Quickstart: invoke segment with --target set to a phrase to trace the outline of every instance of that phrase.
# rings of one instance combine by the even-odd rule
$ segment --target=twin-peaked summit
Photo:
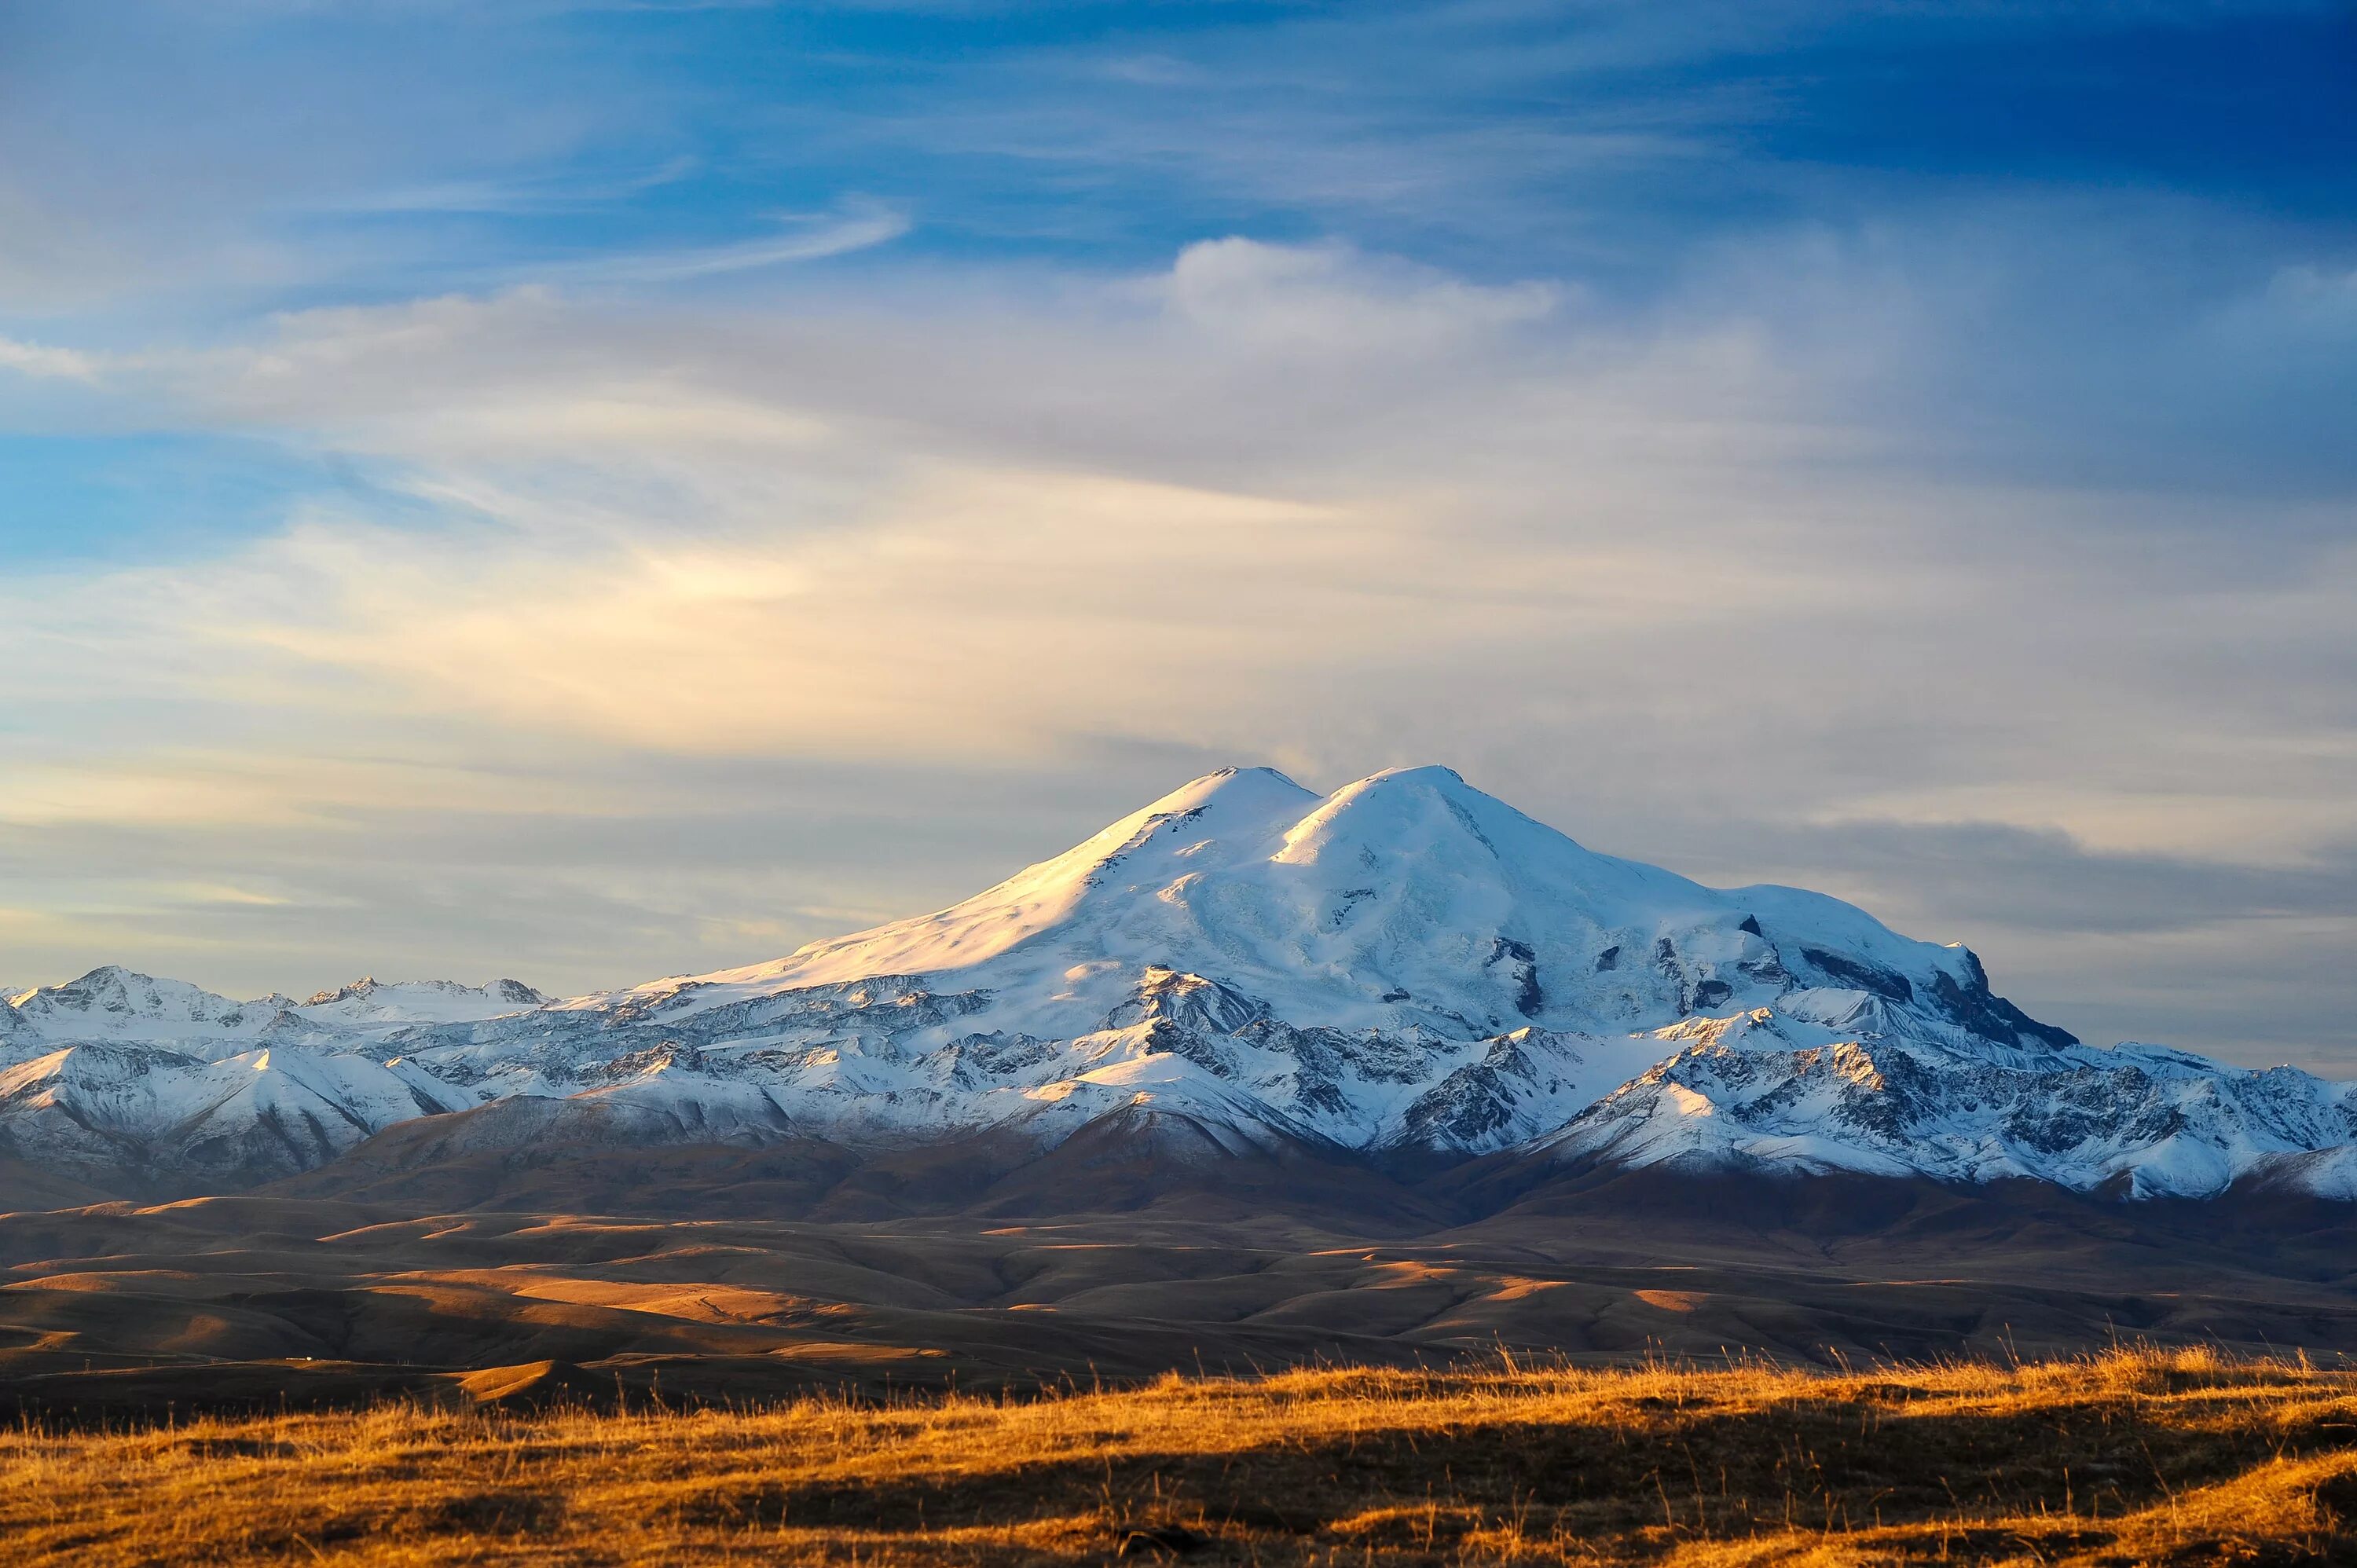
[[[1971,951],[1905,939],[1847,903],[1791,887],[1715,890],[1657,868],[1595,853],[1435,767],[1378,773],[1323,797],[1263,768],[1212,773],[952,908],[808,946],[779,961],[546,1004],[523,989],[408,987],[400,1009],[371,982],[296,1006],[279,997],[244,1005],[148,981],[168,1022],[81,1033],[54,991],[0,1012],[0,1135],[55,1164],[149,1180],[253,1178],[317,1165],[378,1133],[371,1161],[495,1156],[521,1144],[768,1143],[810,1138],[867,1152],[993,1133],[999,1146],[1050,1150],[1078,1134],[1232,1153],[1297,1146],[1396,1165],[1484,1155],[1573,1168],[1612,1164],[2049,1179],[2073,1187],[2204,1194],[2252,1178],[2342,1193],[2357,1118],[2348,1089],[2287,1069],[2257,1074],[2148,1047],[2093,1050],[1996,997]],[[140,989],[117,976],[79,983],[85,1014]],[[239,1072],[274,1074],[264,1095]]]
[[[1104,1013],[1148,966],[1202,975],[1250,993],[1293,1024],[1468,1037],[1530,1026],[1617,1034],[1709,1011],[1763,1004],[1804,988],[1860,989],[2003,1046],[2073,1043],[1987,995],[1986,979],[1970,951],[1908,940],[1842,901],[1789,887],[1715,890],[1659,868],[1592,852],[1435,766],[1380,772],[1321,798],[1270,768],[1226,769],[1195,780],[1068,851],[946,910],[808,946],[779,962],[655,986],[735,993],[920,973],[1021,1003],[1028,1015]]]

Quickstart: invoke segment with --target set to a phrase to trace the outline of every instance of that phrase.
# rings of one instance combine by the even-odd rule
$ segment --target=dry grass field
[[[91,1431],[25,1423],[0,1438],[0,1542],[12,1563],[987,1563],[1129,1560],[1286,1563],[1994,1561],[2127,1563],[2357,1561],[2357,1374],[2182,1349],[2118,1352],[2069,1361],[1823,1374],[1765,1367],[1591,1369],[1499,1365],[1477,1371],[1321,1370],[1246,1380],[1168,1377],[1144,1387],[1018,1399],[936,1395],[884,1402],[811,1399],[747,1410],[528,1408],[501,1401],[522,1370],[479,1375],[443,1402]]]

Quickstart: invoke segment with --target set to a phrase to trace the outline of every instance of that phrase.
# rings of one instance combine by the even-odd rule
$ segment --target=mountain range
[[[1062,854],[947,909],[807,946],[777,961],[556,1000],[517,983],[359,983],[299,1002],[280,994],[242,1002],[110,966],[0,1004],[0,1178],[29,1172],[126,1196],[221,1191],[361,1172],[381,1185],[466,1160],[514,1169],[559,1148],[578,1161],[652,1149],[830,1149],[855,1162],[987,1144],[997,1169],[1066,1151],[1065,1179],[1086,1184],[1114,1158],[1199,1171],[1240,1162],[1527,1188],[1552,1175],[1611,1172],[1843,1174],[1976,1184],[2019,1178],[2102,1197],[2201,1197],[2271,1184],[2330,1200],[2357,1197],[2357,1088],[2284,1067],[2255,1072],[2154,1045],[2088,1046],[2005,1001],[1971,950],[1910,940],[1842,900],[1784,886],[1712,889],[1656,867],[1593,852],[1435,767],[1383,771],[1323,797],[1265,768],[1201,777]]]

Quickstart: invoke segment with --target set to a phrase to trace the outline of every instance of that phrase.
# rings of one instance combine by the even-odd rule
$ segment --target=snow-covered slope
[[[2295,1156],[2347,1147],[2357,1135],[2357,1088],[2285,1068],[2253,1072],[2162,1047],[2130,1044],[2101,1050],[2075,1045],[2039,1053],[1994,1053],[1860,1017],[1822,1021],[1839,993],[1816,993],[1730,1018],[1696,1020],[1657,1034],[1676,1050],[1537,1145],[1558,1159],[1614,1165],[1839,1170],[1972,1180],[2030,1176],[2078,1189],[2112,1188],[2126,1196],[2208,1196],[2253,1173],[2273,1174],[2323,1196],[2337,1196],[2338,1176]]]
[[[250,1040],[267,1031],[282,1014],[284,998],[242,1004],[181,982],[147,976],[113,966],[103,966],[65,984],[34,988],[13,998],[11,1012],[32,1037],[47,1040],[171,1041],[183,1039]]]
[[[368,1047],[371,1039],[419,1022],[487,1018],[548,1001],[513,980],[474,988],[439,981],[387,985],[368,979],[298,1004],[283,995],[240,1003],[188,984],[105,966],[68,983],[23,991],[0,1007],[0,1151],[98,1179],[247,1181],[315,1167],[397,1122],[474,1106],[477,1095]]]
[[[1068,852],[946,911],[809,947],[777,962],[630,993],[682,1010],[791,987],[893,975],[954,976],[1032,1017],[1099,1015],[1135,990],[1144,965],[1203,975],[1245,991],[1289,1020],[1346,1029],[1424,1029],[1460,1038],[1533,1023],[1608,1031],[1781,993],[1805,981],[1855,984],[1929,1004],[2012,1045],[2023,1032],[2055,1044],[2068,1040],[1995,1004],[1971,955],[1900,937],[1850,905],[1792,888],[1715,891],[1660,869],[1593,853],[1475,789],[1444,768],[1381,773],[1321,799],[1266,768],[1222,773],[1195,781]],[[1774,925],[1790,954],[1765,933]]]
[[[545,1004],[553,999],[519,982],[503,978],[478,987],[447,981],[386,983],[367,977],[341,987],[316,993],[294,1011],[316,1025],[367,1029],[399,1026],[415,1023],[473,1021]]]
[[[110,964],[66,983],[28,989],[15,995],[0,1016],[0,1041],[16,1036],[59,1042],[107,1040],[164,1042],[199,1048],[206,1044],[322,1035],[337,1037],[379,1032],[419,1023],[480,1020],[547,1004],[551,999],[514,980],[499,980],[479,987],[441,981],[385,983],[369,977],[299,1003],[278,994],[242,1003],[178,981],[151,977]]]
[[[469,1107],[474,1097],[417,1070],[384,1065],[360,1054],[282,1046],[209,1059],[156,1047],[94,1043],[65,1047],[0,1071],[0,1121],[14,1153],[55,1170],[151,1178],[164,1173],[244,1181],[314,1168],[399,1121]]]
[[[1586,849],[1436,768],[1382,772],[1322,798],[1268,769],[1227,770],[1196,780],[1077,846],[949,909],[809,946],[778,961],[548,1004],[522,986],[353,985],[307,1002],[239,1003],[109,970],[0,1009],[0,1058],[25,1064],[0,1087],[0,1132],[34,1142],[33,1086],[63,1083],[60,1115],[144,1148],[151,1169],[169,1169],[239,1118],[303,1117],[306,1093],[337,1109],[318,1148],[405,1116],[526,1096],[578,1107],[586,1126],[630,1125],[633,1135],[757,1143],[802,1133],[869,1144],[1001,1127],[1045,1146],[1108,1114],[1173,1113],[1250,1144],[1296,1140],[1375,1155],[1521,1152],[1553,1162],[1885,1171],[1968,1180],[2027,1175],[2077,1187],[2206,1194],[2254,1172],[2339,1191],[2357,1122],[2350,1088],[2288,1070],[2255,1074],[2148,1047],[2093,1050],[1998,998],[1971,951],[1908,940],[1842,901],[1788,887],[1721,890]],[[247,1099],[216,1097],[222,1063],[338,1063]],[[67,1040],[102,1042],[119,1053],[72,1070],[34,1068]],[[307,1158],[282,1136],[267,1142],[278,1166]],[[153,1090],[122,1087],[143,1052]]]

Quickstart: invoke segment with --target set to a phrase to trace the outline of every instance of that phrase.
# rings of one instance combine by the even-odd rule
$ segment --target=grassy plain
[[[266,1417],[178,1420],[102,1431],[27,1422],[0,1436],[0,1549],[15,1563],[956,1563],[1168,1561],[1263,1563],[1983,1562],[2179,1563],[2357,1560],[2357,1374],[2182,1349],[2117,1352],[2067,1361],[1816,1373],[1773,1367],[1582,1369],[1497,1363],[1479,1370],[1329,1369],[1250,1379],[1168,1377],[1143,1387],[1023,1398],[925,1395],[887,1402],[805,1399],[752,1409],[553,1408],[514,1397],[535,1387],[530,1368],[471,1378],[446,1399]]]

